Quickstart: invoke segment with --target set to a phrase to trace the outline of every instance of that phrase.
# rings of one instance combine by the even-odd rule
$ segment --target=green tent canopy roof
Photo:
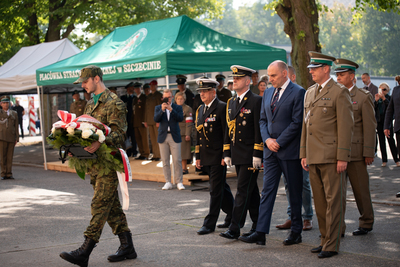
[[[185,16],[146,22],[139,24],[117,28],[103,39],[84,51],[78,54],[48,66],[36,70],[37,86],[69,84],[78,79],[80,70],[85,66],[93,64],[102,68],[104,73],[103,77],[104,81],[159,77],[169,75],[211,72],[229,71],[231,65],[241,65],[255,69],[265,69],[273,60],[282,60],[286,62],[286,51],[284,50],[228,36],[217,32]]]

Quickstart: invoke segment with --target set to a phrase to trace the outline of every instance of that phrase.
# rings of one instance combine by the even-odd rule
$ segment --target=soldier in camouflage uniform
[[[108,256],[108,260],[113,262],[128,259],[133,259],[137,257],[133,244],[130,230],[127,223],[126,217],[122,209],[117,193],[118,180],[116,172],[101,176],[98,172],[93,170],[89,172],[94,190],[94,196],[92,200],[91,207],[92,218],[89,225],[84,233],[85,239],[84,243],[79,249],[69,252],[63,252],[59,255],[64,259],[74,264],[81,266],[88,266],[89,256],[95,245],[99,241],[103,227],[106,222],[110,225],[114,234],[119,236],[121,245],[115,254]],[[93,98],[87,104],[85,110],[85,114],[89,115],[110,127],[112,130],[105,140],[107,146],[120,147],[124,140],[125,133],[127,129],[126,114],[127,111],[124,103],[114,94],[109,91],[105,86],[102,80],[102,70],[96,66],[91,65],[82,69],[80,77],[75,83],[82,83],[82,87],[89,93],[93,93]],[[90,146],[84,149],[92,154],[100,147],[100,143],[96,141]]]

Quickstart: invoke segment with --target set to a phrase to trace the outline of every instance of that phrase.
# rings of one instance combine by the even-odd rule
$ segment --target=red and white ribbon
[[[73,113],[69,113],[68,111],[58,110],[57,114],[61,121],[58,121],[53,124],[53,128],[57,129],[59,128],[63,128],[65,129],[69,127],[75,128],[74,129],[79,127],[79,123],[77,123],[77,119],[75,114]]]
[[[93,123],[93,125],[97,128],[101,130],[103,130],[105,136],[106,136],[111,132],[111,128],[94,118],[90,116],[85,114],[77,118],[75,114],[73,113],[69,113],[68,111],[58,110],[57,114],[61,121],[58,121],[53,124],[53,128],[57,129],[62,128],[67,129],[65,128],[71,127],[77,130],[80,126],[80,122],[86,122]],[[97,126],[96,124],[104,126],[104,130]]]
[[[119,182],[120,191],[122,196],[122,201],[121,199],[123,211],[124,210],[128,210],[129,206],[129,192],[127,182],[131,182],[132,180],[132,176],[130,164],[129,159],[126,153],[123,149],[119,149],[120,152],[122,157],[124,168],[124,172],[117,172],[117,174]]]

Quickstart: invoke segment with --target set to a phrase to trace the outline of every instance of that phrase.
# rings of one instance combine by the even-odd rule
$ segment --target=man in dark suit
[[[132,145],[131,149],[130,147],[126,152],[128,156],[131,156],[136,157],[137,151],[137,147],[134,130],[132,117],[133,115],[133,102],[136,97],[134,94],[134,88],[137,87],[141,87],[142,84],[137,82],[132,82],[125,86],[127,91],[126,95],[121,96],[121,99],[126,105],[128,112],[126,116],[128,127],[126,134],[128,139],[130,139]]]
[[[361,78],[365,86],[362,88],[369,91],[373,97],[378,93],[378,87],[371,82],[370,75],[368,73],[364,73]]]
[[[183,112],[182,107],[171,102],[173,98],[172,93],[168,88],[163,93],[163,103],[155,107],[154,116],[154,122],[159,123],[158,136],[157,141],[159,144],[161,159],[163,163],[163,170],[166,183],[162,189],[164,190],[168,190],[172,189],[171,179],[170,156],[170,152],[173,158],[174,170],[174,177],[177,183],[177,188],[180,190],[184,190],[183,181],[182,163],[181,156],[181,138],[179,124],[183,119]]]
[[[266,91],[263,96],[260,118],[260,127],[262,138],[264,142],[264,181],[260,206],[259,217],[256,232],[248,236],[238,238],[246,243],[254,243],[265,245],[265,234],[269,234],[272,213],[282,171],[286,178],[290,196],[291,216],[291,231],[288,237],[283,243],[287,245],[297,244],[302,242],[301,233],[303,228],[301,215],[303,179],[301,163],[299,157],[303,110],[303,105],[305,90],[301,87],[291,82],[288,76],[288,66],[282,61],[278,60],[270,64],[267,71],[271,82],[273,86]]]
[[[390,132],[391,125],[394,117],[395,121],[393,129],[393,130],[396,135],[397,148],[399,152],[400,146],[400,77],[399,75],[394,78],[398,84],[398,86],[394,87],[393,90],[391,98],[388,106],[386,112],[384,124],[384,133],[387,138],[389,138],[391,133]],[[400,192],[396,193],[396,197],[400,197]]]
[[[248,210],[253,223],[251,232],[254,232],[257,226],[260,200],[259,190],[257,184],[258,170],[261,166],[263,151],[263,143],[260,131],[259,123],[262,98],[250,91],[251,75],[256,71],[245,67],[234,64],[231,68],[234,81],[233,89],[237,92],[237,96],[230,98],[227,104],[227,116],[228,131],[225,135],[224,146],[224,161],[228,166],[235,165],[238,179],[235,199],[231,223],[228,230],[220,235],[225,238],[232,239],[237,239],[240,235],[240,228],[244,226],[246,215]]]
[[[200,169],[202,166],[209,175],[210,191],[210,205],[209,212],[205,219],[202,228],[196,232],[200,235],[208,234],[214,232],[221,208],[226,213],[225,222],[229,225],[231,221],[234,199],[229,186],[226,182],[226,165],[223,159],[223,143],[220,141],[224,138],[226,130],[226,104],[216,97],[216,87],[219,83],[213,80],[204,78],[197,80],[198,87],[197,92],[199,90],[203,103],[196,112],[196,121],[197,139],[195,151],[196,155],[196,167]]]
[[[187,77],[184,75],[177,75],[176,78],[177,78],[176,80],[178,89],[180,92],[184,92],[186,96],[185,104],[189,106],[189,107],[193,107],[194,97],[195,97],[193,93],[188,89],[186,87],[186,83]]]

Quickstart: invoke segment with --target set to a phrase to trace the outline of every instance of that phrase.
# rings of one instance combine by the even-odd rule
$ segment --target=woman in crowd
[[[267,84],[265,80],[260,80],[258,84],[259,94],[262,97],[267,87]]]
[[[379,90],[377,94],[375,94],[375,103],[374,101],[375,109],[375,115],[377,122],[377,130],[382,160],[382,167],[386,167],[387,161],[386,140],[384,132],[384,123],[386,111],[388,105],[390,100],[390,95],[388,94],[390,90],[389,85],[384,82],[379,85]],[[388,139],[389,146],[393,157],[393,159],[397,166],[400,167],[400,163],[397,155],[397,150],[393,136],[393,126],[391,122],[390,131],[390,135]]]
[[[186,95],[182,92],[177,92],[175,95],[175,104],[182,106],[183,112],[183,121],[179,123],[181,136],[182,139],[181,148],[182,164],[183,174],[188,174],[187,161],[192,159],[191,148],[191,135],[193,128],[193,121],[192,108],[185,104],[184,103],[186,99]]]

